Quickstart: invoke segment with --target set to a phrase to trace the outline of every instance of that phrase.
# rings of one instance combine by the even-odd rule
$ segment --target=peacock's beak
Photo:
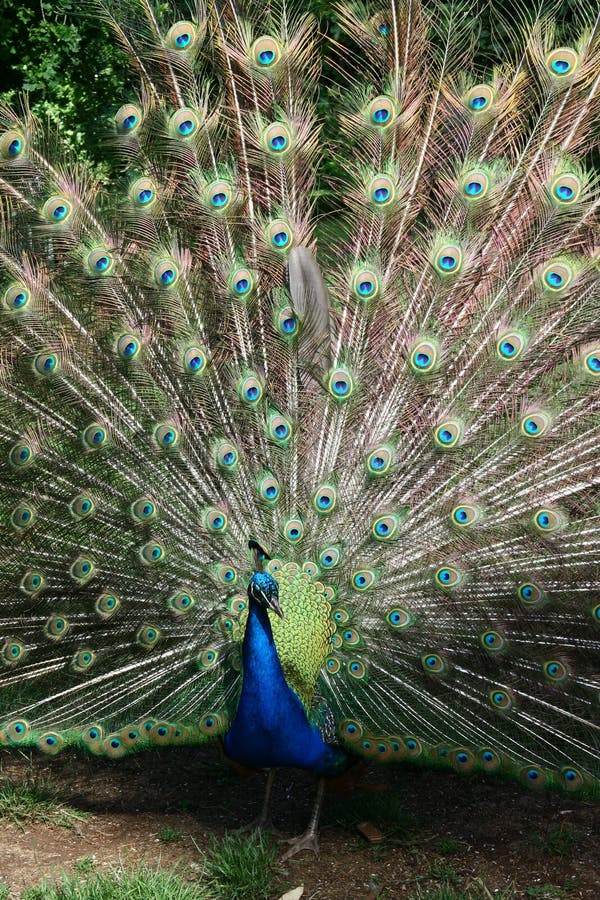
[[[277,596],[273,595],[269,597],[267,602],[270,609],[276,613],[283,620],[284,615]]]

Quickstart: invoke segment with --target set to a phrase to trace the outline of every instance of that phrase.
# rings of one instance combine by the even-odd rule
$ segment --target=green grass
[[[462,841],[451,838],[441,838],[433,843],[433,848],[436,852],[444,855],[448,855],[456,853],[464,849],[466,844]]]
[[[162,842],[167,843],[179,842],[183,840],[183,833],[169,825],[166,825],[161,828],[159,832],[159,838]]]
[[[532,886],[525,889],[525,896],[539,900],[560,900],[567,897],[567,891],[557,886],[550,884],[544,884],[546,885]]]
[[[212,838],[204,872],[207,884],[215,900],[263,900],[274,895],[277,889],[276,850],[265,836],[255,832],[251,836],[226,835],[222,838]]]
[[[96,871],[97,865],[94,857],[90,856],[83,857],[74,864],[74,869],[76,873],[81,875],[90,873]]]
[[[545,836],[541,839],[541,843],[546,853],[550,855],[556,855],[568,858],[572,857],[575,850],[578,838],[578,833],[573,827],[567,824],[561,826],[555,827],[549,829]]]
[[[79,874],[71,876],[64,874],[58,881],[46,880],[42,881],[39,886],[31,888],[23,893],[22,900],[122,900],[127,897],[133,900],[212,900],[213,896],[200,886],[186,883],[180,874],[174,869],[163,869],[159,866],[154,867],[142,862],[134,868],[116,867],[104,872],[96,872],[83,879]]]
[[[10,893],[10,889],[5,885],[0,884],[0,900],[7,900],[7,897],[8,899]]]
[[[72,808],[61,799],[59,791],[46,779],[31,773],[17,783],[0,777],[0,821],[4,820],[20,826],[37,822],[70,828],[89,817],[88,813]]]
[[[460,888],[447,882],[438,885],[419,886],[415,892],[408,895],[407,900],[514,900],[516,895],[513,886],[501,891],[497,890],[491,891],[482,879],[477,879]]]

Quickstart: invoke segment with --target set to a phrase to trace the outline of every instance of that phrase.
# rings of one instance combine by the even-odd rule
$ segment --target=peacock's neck
[[[253,683],[255,689],[261,686],[266,690],[271,690],[276,683],[286,682],[274,639],[271,624],[267,610],[251,599],[249,603],[249,611],[242,648],[243,668],[243,690]]]

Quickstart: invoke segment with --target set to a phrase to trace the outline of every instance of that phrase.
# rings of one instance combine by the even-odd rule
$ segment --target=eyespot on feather
[[[468,110],[476,115],[493,110],[495,99],[495,95],[493,90],[489,85],[481,84],[473,87],[466,94],[463,99],[464,104]]]
[[[27,286],[19,281],[11,285],[4,291],[3,298],[3,304],[6,310],[12,313],[20,313],[25,312],[31,303],[31,294]]]
[[[498,359],[504,362],[514,362],[521,356],[525,348],[526,344],[525,336],[519,332],[515,330],[502,333],[499,337],[496,343],[496,351]]]
[[[250,49],[250,57],[257,68],[261,71],[268,71],[274,69],[281,58],[283,53],[283,49],[279,42],[269,36],[263,35],[255,40]]]
[[[66,225],[73,215],[73,204],[68,198],[58,195],[54,195],[47,200],[43,205],[41,213],[43,218],[48,222],[54,225]]]
[[[235,196],[233,187],[228,181],[220,180],[210,184],[206,189],[204,195],[206,205],[211,212],[218,213],[222,213],[231,207]]]
[[[545,59],[546,68],[552,77],[558,80],[561,80],[573,75],[578,70],[579,60],[578,54],[571,48],[563,47],[554,50],[547,55]]]
[[[166,37],[166,46],[178,53],[188,51],[195,45],[197,37],[197,29],[193,23],[186,21],[181,21],[174,24],[169,30]]]
[[[186,141],[190,140],[199,132],[201,125],[201,120],[198,112],[191,108],[185,107],[176,111],[169,120],[169,131],[171,136]]]
[[[111,251],[103,247],[93,249],[87,256],[86,262],[88,272],[96,277],[107,276],[111,274],[115,265],[114,257]]]
[[[396,117],[396,110],[394,102],[389,96],[382,95],[377,97],[369,103],[365,111],[368,124],[372,126],[383,130],[390,126]]]
[[[135,180],[131,185],[129,189],[129,197],[134,207],[140,210],[148,211],[155,205],[157,198],[157,192],[156,183],[151,179],[147,177],[142,177]]]
[[[111,593],[102,593],[95,603],[95,611],[100,618],[106,621],[116,614],[121,604],[120,599],[115,595]]]
[[[208,362],[208,353],[204,347],[196,345],[186,348],[183,357],[183,368],[186,373],[193,376],[199,376],[205,373]]]
[[[284,123],[278,122],[274,122],[265,129],[262,136],[262,144],[267,153],[275,157],[284,157],[293,147],[293,137],[290,129]]]
[[[437,346],[434,341],[427,339],[421,339],[411,349],[409,359],[409,363],[412,370],[416,375],[427,374],[435,370],[439,359],[439,352]]]
[[[292,247],[294,240],[294,233],[289,223],[282,219],[277,219],[268,226],[266,233],[266,240],[269,247],[278,252],[286,252]]]
[[[143,115],[140,107],[134,104],[124,104],[117,112],[115,116],[115,126],[118,133],[126,136],[130,136],[136,133],[139,129],[143,120]]]
[[[0,134],[0,155],[4,160],[11,161],[17,160],[25,155],[27,147],[27,143],[25,137],[21,132],[11,129]]]
[[[391,205],[396,198],[396,186],[393,180],[387,175],[378,175],[370,181],[366,189],[366,195],[369,202],[378,210],[383,211]]]
[[[118,337],[116,346],[117,354],[122,361],[126,362],[131,362],[138,358],[142,345],[139,336],[132,333],[127,332]]]

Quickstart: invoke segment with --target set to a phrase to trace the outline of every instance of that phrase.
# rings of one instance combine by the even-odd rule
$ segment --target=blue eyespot
[[[273,63],[275,56],[275,52],[269,49],[265,49],[258,54],[258,60],[261,65],[267,66]]]
[[[551,271],[546,274],[546,281],[550,286],[555,288],[560,287],[564,282],[564,278],[557,272]]]
[[[480,182],[474,181],[466,183],[465,190],[468,194],[472,196],[476,196],[480,194],[483,190],[483,186]]]
[[[8,156],[18,156],[22,149],[23,143],[21,139],[15,137],[9,145],[8,150]]]
[[[540,528],[547,528],[550,524],[550,517],[547,513],[544,512],[537,514],[536,521]]]
[[[358,286],[359,293],[363,296],[370,296],[374,290],[374,286],[373,282],[369,281],[361,281]]]
[[[297,322],[295,318],[290,317],[283,320],[282,324],[282,328],[284,332],[290,334],[294,333],[297,327]]]
[[[555,194],[559,199],[567,201],[571,199],[574,195],[575,191],[571,187],[564,185],[559,184],[555,190]]]
[[[131,114],[124,118],[121,124],[121,130],[126,131],[133,129],[136,125],[138,121],[138,118],[136,114]]]
[[[154,197],[154,192],[150,189],[144,189],[138,193],[137,198],[138,202],[142,205],[146,205],[152,201]]]
[[[333,501],[331,497],[327,495],[323,495],[318,498],[317,502],[319,507],[323,509],[327,509],[331,507]]]
[[[279,152],[283,151],[286,147],[288,142],[286,137],[282,134],[277,134],[269,141],[269,145],[274,151]]]
[[[500,352],[504,357],[509,358],[515,355],[517,349],[513,343],[508,340],[503,340],[500,345]]]
[[[171,430],[167,430],[162,436],[161,440],[164,445],[168,445],[172,444],[175,440],[175,432]]]
[[[270,499],[274,499],[278,496],[279,490],[276,485],[269,485],[265,490],[265,495]]]
[[[445,569],[441,569],[438,574],[438,578],[441,582],[446,584],[450,582],[451,578],[451,574],[449,570]]]
[[[438,434],[439,439],[442,443],[447,444],[452,442],[454,437],[451,431],[447,429],[441,429]]]
[[[179,35],[175,38],[175,42],[179,48],[184,48],[188,46],[191,40],[191,35],[188,33],[184,33]]]
[[[239,294],[244,294],[249,290],[250,286],[250,281],[246,278],[242,278],[235,282],[234,289]]]
[[[289,529],[289,534],[291,538],[296,538],[298,537],[300,533],[298,528],[292,527],[294,528]]]
[[[257,399],[259,395],[259,389],[256,385],[251,385],[245,392],[245,396],[249,401],[253,401]]]
[[[587,358],[586,362],[589,369],[595,372],[600,372],[600,357],[592,355]]]
[[[380,23],[377,27],[378,32],[383,36],[387,36],[389,33],[389,27],[388,25],[384,23]]]
[[[284,423],[280,423],[274,427],[274,432],[278,438],[282,439],[288,436],[289,430],[288,425]]]
[[[57,205],[52,212],[52,218],[57,221],[60,221],[64,219],[68,212],[68,208],[64,205]]]
[[[278,247],[284,247],[288,244],[289,240],[289,236],[286,232],[282,231],[276,233],[273,237],[274,244]]]
[[[467,511],[463,508],[457,508],[454,513],[454,517],[456,521],[460,523],[464,523],[468,521],[468,515]]]
[[[228,195],[224,192],[219,192],[212,195],[210,199],[211,205],[216,208],[220,208],[226,205],[228,201]]]
[[[109,268],[110,264],[110,259],[105,256],[97,258],[94,264],[95,269],[101,272],[105,271]]]
[[[193,371],[197,371],[202,367],[203,363],[202,358],[198,356],[194,356],[189,360],[188,364],[189,368]]]
[[[212,521],[212,525],[215,529],[219,529],[223,527],[224,523],[224,518],[221,516],[215,516]]]
[[[488,99],[483,96],[476,96],[471,99],[469,103],[470,107],[475,110],[479,111],[484,109],[488,104]]]
[[[373,193],[373,198],[376,203],[386,203],[389,199],[391,195],[391,191],[386,187],[377,187]]]
[[[571,64],[567,60],[561,59],[557,59],[552,61],[551,66],[552,70],[559,75],[563,75],[569,72],[571,68]]]
[[[371,464],[372,468],[376,470],[380,470],[384,467],[386,462],[381,456],[376,456],[371,459]]]
[[[23,307],[26,303],[28,298],[27,294],[24,292],[20,292],[15,295],[12,301],[12,306],[16,309]]]
[[[333,387],[336,394],[342,396],[348,393],[349,387],[348,383],[342,380],[338,380],[334,382]]]
[[[427,368],[431,363],[431,358],[429,354],[422,352],[420,352],[415,355],[414,360],[415,364],[420,368]]]
[[[385,108],[379,108],[372,113],[372,117],[373,121],[377,124],[383,124],[387,123],[390,118],[391,114],[390,110]]]
[[[224,580],[228,582],[233,580],[235,578],[235,574],[233,570],[229,569],[224,572],[223,576]]]
[[[387,523],[382,521],[382,522],[377,523],[376,527],[376,531],[379,535],[384,536],[388,535],[390,531],[390,527]]]
[[[193,133],[195,126],[193,120],[186,119],[180,123],[177,127],[177,131],[183,136],[188,136]]]
[[[447,271],[452,271],[457,265],[457,261],[455,257],[449,255],[445,255],[440,258],[439,263],[441,268]]]
[[[527,419],[524,424],[524,429],[525,427],[526,432],[532,435],[536,435],[540,430],[540,425],[533,419]]]

